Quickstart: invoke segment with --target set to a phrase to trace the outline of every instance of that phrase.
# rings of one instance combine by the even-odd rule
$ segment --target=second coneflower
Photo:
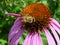
[[[45,32],[48,43],[48,45],[60,45],[60,39],[58,35],[59,34],[60,36],[60,25],[55,19],[51,18],[51,12],[46,8],[47,7],[42,4],[32,4],[27,6],[22,10],[21,14],[15,14],[6,12],[7,15],[14,16],[18,17],[16,21],[15,21],[13,26],[12,27],[10,32],[9,33],[8,37],[9,45],[17,45],[22,35],[25,30],[28,30],[29,32],[25,40],[24,39],[24,43],[21,45],[43,45],[43,43],[41,37],[39,33],[39,31],[44,31]],[[52,32],[53,36],[51,35]],[[50,30],[50,31],[49,32],[49,30]],[[51,30],[51,33],[50,32]]]

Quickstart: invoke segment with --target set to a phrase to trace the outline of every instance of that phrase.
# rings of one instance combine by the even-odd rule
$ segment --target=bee
[[[27,23],[25,22],[31,23],[35,22],[35,18],[29,15],[24,15],[22,18],[25,23]]]

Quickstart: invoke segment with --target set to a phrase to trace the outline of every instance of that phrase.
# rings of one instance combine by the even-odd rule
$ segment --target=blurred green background
[[[19,14],[25,6],[26,6],[33,3],[41,3],[47,6],[50,10],[52,14],[53,19],[54,17],[60,24],[60,0],[0,0],[0,45],[8,45],[8,34],[10,30],[11,26],[12,27],[14,20],[15,22],[16,17],[11,17],[6,15],[5,12],[6,11],[10,12],[11,13],[18,13]],[[18,45],[22,45],[23,41],[25,38],[28,32],[26,31],[25,31]],[[41,32],[42,39],[44,43],[44,45],[48,45],[47,42],[44,32]]]

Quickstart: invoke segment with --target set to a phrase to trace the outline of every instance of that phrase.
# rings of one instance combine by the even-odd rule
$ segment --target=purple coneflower
[[[9,33],[8,37],[9,45],[17,45],[21,37],[25,30],[28,30],[29,32],[25,40],[24,39],[24,43],[21,45],[43,45],[43,43],[41,37],[39,33],[40,31],[44,31],[45,32],[48,43],[48,45],[60,45],[60,37],[59,39],[60,31],[60,25],[55,19],[51,18],[51,12],[46,8],[47,7],[42,4],[32,4],[27,6],[22,10],[21,14],[15,14],[6,12],[7,15],[18,17],[14,23],[14,25],[12,27],[10,32]],[[51,31],[51,32],[50,33],[50,31]],[[53,35],[52,36],[52,34],[53,34]]]

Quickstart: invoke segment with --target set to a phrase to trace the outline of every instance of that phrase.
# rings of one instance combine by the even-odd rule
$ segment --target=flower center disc
[[[38,23],[41,25],[39,26],[43,25],[44,27],[48,22],[49,24],[49,18],[51,14],[49,10],[47,9],[49,8],[45,8],[47,7],[42,4],[31,4],[27,6],[23,9],[22,14],[24,16],[28,15],[34,17],[37,24]]]
[[[50,14],[51,16],[50,11],[46,8],[47,7],[42,4],[32,4],[27,6],[23,9],[22,14],[23,15],[29,15],[33,17],[36,17],[34,18],[38,21],[41,21],[46,20],[47,22],[46,18],[47,20],[50,16]]]

